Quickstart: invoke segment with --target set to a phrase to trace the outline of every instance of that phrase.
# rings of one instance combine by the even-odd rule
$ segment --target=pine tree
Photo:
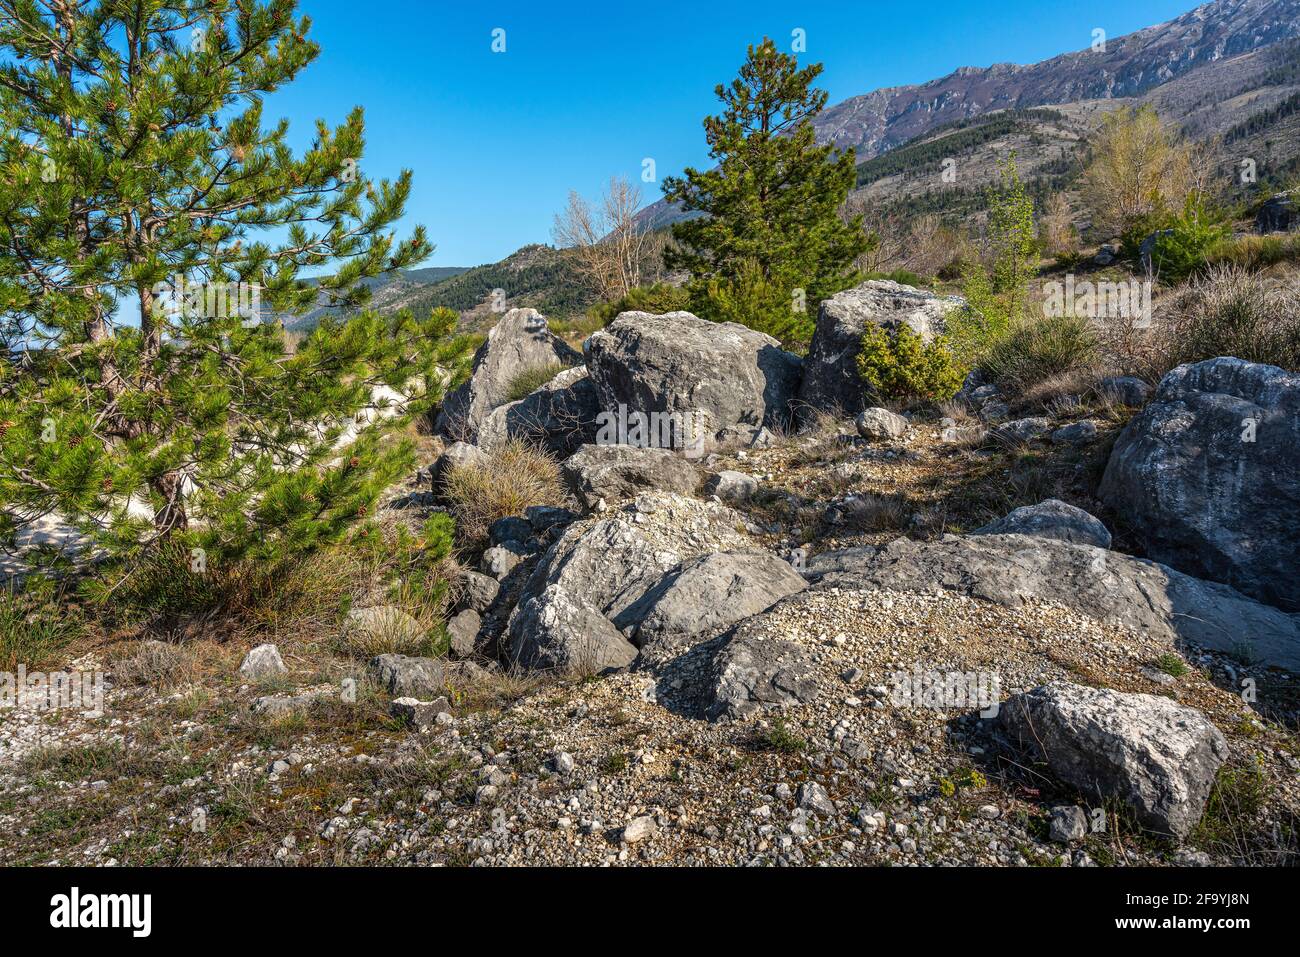
[[[358,107],[335,129],[318,120],[313,143],[300,157],[287,146],[288,123],[263,126],[262,96],[292,80],[319,52],[291,0],[0,0],[0,338],[0,538],[22,522],[54,512],[77,524],[111,555],[128,558],[161,543],[206,557],[282,554],[337,538],[411,461],[410,443],[386,441],[381,428],[363,428],[348,448],[355,417],[369,415],[380,386],[413,397],[404,414],[415,415],[437,399],[441,382],[465,361],[465,343],[452,337],[455,313],[383,318],[366,311],[370,278],[412,266],[433,251],[420,226],[400,242],[388,228],[403,215],[412,175],[375,182],[360,173],[365,127]],[[293,352],[273,314],[300,313],[324,301],[352,318],[326,320]]]
[[[730,87],[719,85],[715,91],[723,106],[722,114],[704,119],[705,134],[716,167],[703,172],[689,167],[682,178],[665,178],[664,195],[687,211],[708,214],[675,223],[671,229],[677,245],[665,251],[665,265],[690,271],[693,291],[706,314],[728,304],[752,302],[756,295],[771,300],[767,308],[752,312],[747,323],[768,332],[773,324],[763,316],[782,315],[774,330],[782,340],[797,346],[812,333],[808,310],[854,281],[853,261],[868,247],[860,216],[846,222],[839,213],[855,180],[855,161],[852,149],[835,156],[833,146],[817,146],[811,119],[824,108],[828,94],[811,86],[823,68],[819,63],[800,69],[796,57],[780,52],[769,38],[759,45],[749,47],[747,59]],[[744,320],[744,314],[711,317]]]

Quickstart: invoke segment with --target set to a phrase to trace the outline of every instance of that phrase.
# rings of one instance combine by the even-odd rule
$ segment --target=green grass
[[[611,775],[621,773],[628,767],[629,761],[628,755],[623,752],[618,752],[607,755],[601,759],[598,768],[602,774]]]
[[[557,361],[524,369],[515,375],[510,381],[507,387],[504,402],[508,403],[522,399],[529,395],[547,383],[557,375],[569,367]]]
[[[756,732],[752,740],[754,749],[784,754],[795,754],[804,751],[807,746],[806,740],[788,728],[784,721],[777,719],[771,727]]]
[[[1281,827],[1275,833],[1265,836],[1260,833],[1259,819],[1272,794],[1271,785],[1258,762],[1221,768],[1211,791],[1204,814],[1189,838],[1191,844],[1211,852],[1229,855],[1236,860],[1264,861],[1260,857],[1269,858],[1296,854],[1296,837],[1289,827]],[[1268,837],[1263,846],[1260,842],[1262,837]],[[1281,859],[1273,863],[1285,863]]]
[[[1173,653],[1164,653],[1155,661],[1155,668],[1162,672],[1175,678],[1179,678],[1189,673],[1190,669],[1180,657]]]
[[[79,614],[65,605],[61,607],[51,599],[37,591],[30,593],[15,592],[12,588],[0,591],[0,671],[16,672],[20,664],[32,671],[52,662],[59,651],[69,644],[83,632],[83,624]]]

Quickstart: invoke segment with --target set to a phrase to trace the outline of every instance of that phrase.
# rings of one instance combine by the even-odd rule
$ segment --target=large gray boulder
[[[520,604],[510,619],[512,653],[516,664],[529,669],[543,671],[562,671],[580,674],[595,674],[610,668],[624,667],[632,663],[640,652],[581,591],[572,590],[554,582]]]
[[[475,442],[482,422],[493,409],[505,403],[511,386],[518,375],[530,369],[556,364],[571,366],[581,363],[581,356],[551,332],[545,317],[534,309],[511,309],[497,322],[475,354],[470,378],[446,396],[435,424],[437,433],[456,440]]]
[[[1292,196],[1286,193],[1282,193],[1273,196],[1260,207],[1256,217],[1256,230],[1261,234],[1292,231],[1300,227],[1300,213]]]
[[[698,444],[700,451],[734,442],[750,443],[766,427],[779,428],[787,426],[800,381],[801,361],[771,337],[735,323],[713,323],[683,311],[658,315],[626,311],[608,326],[589,337],[584,346],[587,364],[598,394],[602,411],[610,416],[673,415],[679,434],[689,434],[683,445]]]
[[[762,613],[782,599],[807,587],[807,583],[789,563],[766,551],[754,550],[714,553],[688,561],[664,578],[630,607],[623,617],[637,622],[634,640],[641,645],[666,635],[697,635],[718,632],[745,618]]]
[[[682,455],[667,449],[641,448],[624,445],[586,445],[561,464],[561,475],[569,489],[590,509],[603,499],[610,503],[632,497],[644,491],[654,490],[692,494],[700,483],[703,475],[698,468]]]
[[[1226,357],[1177,367],[1165,376],[1148,406],[1121,431],[1097,494],[1133,527],[1149,557],[1194,575],[1228,584],[1248,595],[1288,611],[1300,611],[1300,415],[1300,374]]]
[[[959,297],[941,297],[929,292],[886,280],[872,280],[827,299],[821,303],[799,393],[800,414],[805,419],[815,410],[854,418],[871,404],[856,363],[864,333],[870,324],[892,331],[905,323],[927,343],[942,332],[944,316],[952,309],[964,307],[965,301]]]
[[[495,407],[482,419],[477,436],[478,445],[490,451],[511,439],[519,439],[542,447],[561,459],[570,455],[583,445],[594,441],[599,407],[596,391],[584,366],[565,369],[543,386],[522,399]]]
[[[511,658],[523,668],[586,671],[626,665],[636,656],[637,646],[626,636],[634,634],[639,620],[626,614],[629,608],[683,562],[710,552],[745,548],[749,542],[736,528],[742,524],[737,513],[719,503],[703,502],[670,493],[645,493],[633,503],[601,519],[571,524],[541,559],[523,587],[508,624],[508,645]]]
[[[1056,499],[1048,499],[1035,505],[1019,507],[997,520],[971,532],[971,534],[1022,534],[1049,538],[1108,549],[1112,542],[1111,534],[1101,522],[1086,511]]]
[[[1225,585],[1196,579],[1154,562],[1087,545],[1024,535],[945,536],[927,543],[898,538],[849,571],[824,573],[814,587],[873,587],[908,592],[932,593],[942,590],[958,592],[1013,608],[1029,600],[1053,602],[1099,621],[1143,631],[1172,643],[1183,641],[1199,647],[1243,655],[1293,671],[1300,671],[1300,618],[1255,601]]]
[[[1032,760],[1045,762],[1057,778],[1078,790],[1084,799],[1100,804],[1107,798],[1119,799],[1131,807],[1141,823],[1164,834],[1184,838],[1201,818],[1217,772],[1229,755],[1226,739],[1203,713],[1161,696],[1123,693],[1064,682],[1054,682],[1008,699],[999,710],[999,722],[1014,742],[1028,751]]]

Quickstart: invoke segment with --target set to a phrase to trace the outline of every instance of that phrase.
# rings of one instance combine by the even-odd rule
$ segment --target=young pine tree
[[[402,215],[412,176],[377,183],[362,175],[363,121],[359,107],[336,129],[319,122],[311,146],[299,157],[286,144],[287,122],[263,126],[262,96],[290,81],[318,55],[293,0],[4,0],[0,28],[0,338],[0,538],[37,517],[54,514],[77,524],[112,556],[129,557],[153,546],[203,550],[204,559],[254,554],[271,558],[337,537],[410,462],[410,448],[366,427],[345,450],[356,416],[365,414],[381,385],[412,395],[411,415],[435,399],[447,370],[464,361],[463,343],[449,337],[455,314],[384,318],[364,312],[346,321],[327,320],[292,352],[280,323],[263,321],[264,314],[301,312],[323,301],[353,310],[367,301],[366,279],[410,266],[432,252],[421,227],[399,242],[388,228]]]
[[[964,293],[970,308],[964,316],[952,316],[949,321],[953,350],[961,363],[968,366],[977,364],[993,343],[1008,333],[1012,326],[1023,318],[1029,298],[1029,282],[1037,273],[1038,241],[1034,218],[1034,205],[1020,177],[1014,153],[1000,165],[1000,185],[987,191],[988,215],[986,244],[988,267],[978,261],[967,267],[964,277]]]
[[[739,320],[796,346],[807,342],[813,326],[809,313],[820,301],[854,282],[853,261],[868,247],[860,216],[845,222],[838,213],[855,181],[855,163],[852,149],[835,156],[833,146],[817,146],[811,120],[825,106],[827,94],[811,86],[823,68],[818,64],[800,69],[795,57],[779,52],[770,38],[752,47],[736,81],[715,89],[724,111],[703,121],[714,168],[703,172],[689,167],[682,178],[665,178],[664,195],[684,209],[708,214],[673,224],[672,232],[677,245],[665,251],[665,265],[689,270],[699,310],[711,318]]]

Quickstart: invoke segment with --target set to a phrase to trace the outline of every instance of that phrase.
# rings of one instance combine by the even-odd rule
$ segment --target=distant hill
[[[430,267],[407,270],[393,275],[362,281],[372,289],[371,307],[386,312],[408,307],[415,296],[432,285],[465,272],[468,267]],[[302,315],[283,318],[286,329],[297,331],[307,331],[314,328],[324,316],[338,313],[339,309],[322,305]]]
[[[480,265],[425,287],[410,299],[410,307],[420,311],[443,305],[460,311],[467,326],[473,326],[493,313],[495,291],[501,290],[501,308],[534,307],[548,315],[572,314],[585,310],[595,299],[587,292],[577,273],[571,253],[542,244],[526,245],[498,263]]]

